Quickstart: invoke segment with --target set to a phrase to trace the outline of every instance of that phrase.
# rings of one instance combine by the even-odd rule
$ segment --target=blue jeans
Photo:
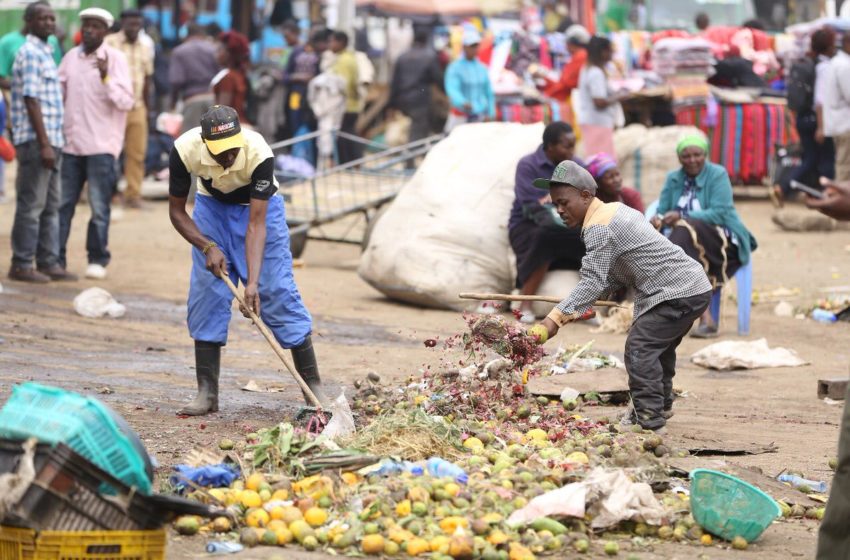
[[[304,305],[293,276],[291,252],[283,202],[281,196],[274,196],[269,200],[266,218],[267,233],[258,288],[261,305],[261,317],[283,348],[292,348],[301,345],[312,330],[312,318]],[[188,324],[190,335],[194,340],[222,344],[226,344],[233,296],[226,284],[206,269],[206,258],[199,249],[193,247],[188,307]],[[235,283],[239,280],[244,284],[247,278],[245,238],[250,210],[248,205],[227,204],[205,195],[197,195],[195,203],[193,218],[199,230],[209,239],[216,242],[226,258],[229,277]]]
[[[16,146],[18,165],[16,184],[16,207],[11,236],[13,266],[24,268],[32,268],[34,258],[38,267],[44,269],[54,266],[59,262],[59,231],[60,179],[58,168],[47,169],[42,164],[39,144],[33,140]],[[57,157],[56,166],[60,165],[62,156],[60,149],[53,148]]]
[[[108,231],[110,220],[110,205],[117,181],[116,158],[110,154],[100,154],[88,156],[80,156],[64,153],[61,170],[62,180],[62,200],[59,213],[60,217],[60,244],[59,259],[61,266],[66,267],[66,248],[71,228],[71,224],[84,184],[88,183],[88,198],[91,210],[91,218],[88,224],[86,246],[89,264],[109,265],[110,255],[108,248]]]

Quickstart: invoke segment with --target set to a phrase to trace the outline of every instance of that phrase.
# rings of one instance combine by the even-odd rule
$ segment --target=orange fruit
[[[374,555],[378,555],[383,553],[385,544],[383,536],[378,534],[373,534],[371,535],[365,535],[361,542],[361,548],[364,553]]]
[[[250,527],[255,528],[266,527],[271,519],[269,515],[263,508],[252,508],[247,511],[245,517],[245,523]]]
[[[245,490],[241,492],[240,498],[240,502],[244,508],[254,508],[259,507],[263,504],[262,500],[257,492],[252,490]]]
[[[261,473],[254,472],[248,477],[245,482],[245,489],[254,491],[258,491],[263,484],[266,483],[264,475]]]

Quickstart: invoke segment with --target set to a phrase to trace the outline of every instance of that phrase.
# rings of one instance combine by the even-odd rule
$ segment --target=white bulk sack
[[[520,158],[534,151],[541,141],[544,126],[509,123],[481,123],[459,126],[431,150],[414,176],[401,190],[391,205],[376,224],[360,261],[359,274],[364,280],[390,298],[423,306],[457,309],[474,308],[478,303],[459,300],[456,296],[463,291],[506,292],[512,290],[515,274],[513,257],[508,238],[507,224],[514,197],[514,182],[516,166]]]
[[[646,206],[658,199],[668,173],[681,168],[675,148],[679,141],[685,136],[691,134],[701,134],[698,128],[691,126],[673,126],[648,128],[639,124],[634,124],[615,131],[614,142],[618,166],[622,174],[624,185],[639,190]]]

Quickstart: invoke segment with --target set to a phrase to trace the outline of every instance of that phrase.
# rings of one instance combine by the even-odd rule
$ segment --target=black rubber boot
[[[191,403],[177,413],[182,415],[199,416],[218,411],[219,407],[218,401],[221,346],[215,343],[200,341],[195,341],[196,374],[198,386],[198,395]]]
[[[291,349],[294,364],[297,371],[322,405],[327,406],[330,402],[323,389],[320,377],[316,358],[310,335],[300,345]],[[312,405],[315,403],[310,402],[305,393],[304,397],[308,405]]]

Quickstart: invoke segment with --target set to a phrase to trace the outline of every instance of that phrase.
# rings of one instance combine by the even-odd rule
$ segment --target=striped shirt
[[[621,288],[633,288],[635,292],[634,317],[638,317],[662,302],[699,295],[711,291],[711,285],[702,266],[686,255],[681,248],[673,244],[650,225],[642,214],[620,203],[606,204],[595,198],[587,212],[582,229],[582,237],[588,250],[582,262],[580,281],[570,295],[554,308],[547,317],[560,326],[579,318],[592,307],[594,301]]]
[[[25,97],[34,98],[39,102],[44,126],[49,142],[54,148],[62,148],[65,143],[63,128],[64,115],[62,94],[57,67],[53,59],[52,48],[46,43],[33,35],[28,35],[26,41],[17,54],[13,65],[11,91],[12,96],[11,109],[11,119],[13,143],[17,145],[37,139],[35,130],[32,125],[24,101]]]

